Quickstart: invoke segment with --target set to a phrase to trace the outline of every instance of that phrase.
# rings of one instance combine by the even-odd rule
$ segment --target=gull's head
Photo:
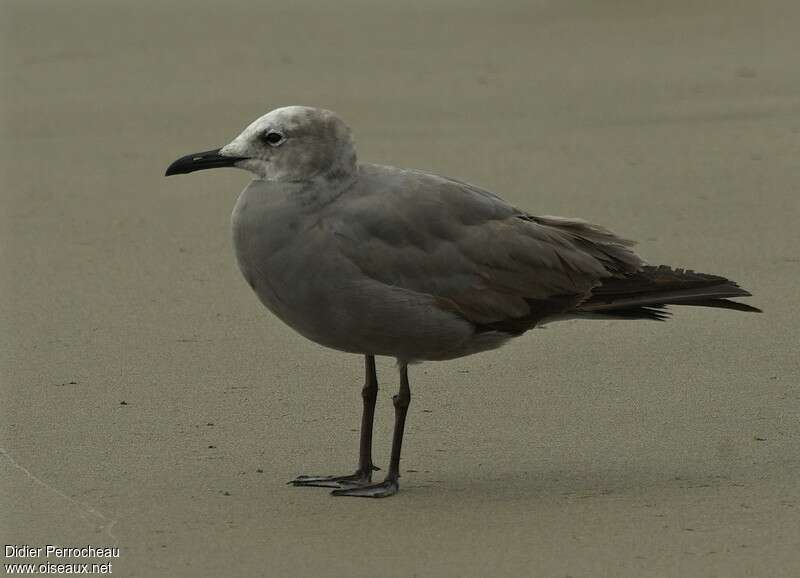
[[[230,166],[246,169],[262,179],[274,181],[298,182],[322,179],[344,179],[352,175],[356,167],[356,155],[350,131],[346,124],[334,113],[327,110],[301,106],[290,106],[273,110],[251,123],[234,139],[222,148],[185,156],[173,162],[167,170],[165,175],[180,174],[211,168]]]

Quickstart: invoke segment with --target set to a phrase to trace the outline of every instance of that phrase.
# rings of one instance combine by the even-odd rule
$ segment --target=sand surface
[[[113,575],[146,577],[291,576],[791,577],[800,575],[800,360],[798,350],[800,259],[800,9],[796,2],[507,2],[331,2],[326,4],[209,1],[53,2],[7,0],[0,7],[1,53],[0,373],[0,535],[2,544],[120,545]],[[683,308],[668,323],[570,322],[531,332],[500,351],[411,369],[413,396],[403,462],[402,493],[390,500],[335,499],[322,489],[291,488],[284,483],[298,473],[347,473],[356,463],[362,359],[322,348],[293,333],[261,307],[234,266],[227,219],[247,176],[232,169],[164,179],[163,168],[180,155],[222,145],[263,112],[284,104],[310,104],[335,109],[352,124],[363,160],[433,170],[489,187],[530,212],[585,217],[635,239],[647,260],[727,275],[754,292],[763,315]],[[387,465],[396,376],[391,360],[381,360],[376,445],[378,464]]]

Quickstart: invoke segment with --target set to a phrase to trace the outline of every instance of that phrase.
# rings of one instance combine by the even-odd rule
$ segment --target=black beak
[[[246,157],[221,156],[218,149],[187,155],[176,160],[166,169],[165,176],[169,176],[177,174],[184,174],[200,170],[223,167],[229,167],[233,166]]]

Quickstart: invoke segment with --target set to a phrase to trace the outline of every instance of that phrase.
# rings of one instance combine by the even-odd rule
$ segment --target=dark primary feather
[[[669,318],[670,314],[665,307],[672,305],[714,307],[749,312],[761,312],[759,308],[727,299],[731,297],[750,296],[748,292],[724,277],[662,266],[644,266],[640,271],[621,277],[608,278],[600,285],[592,290],[590,298],[579,303],[569,296],[555,296],[546,300],[527,300],[531,313],[523,317],[508,318],[492,323],[475,324],[478,331],[501,331],[516,335],[523,333],[549,317],[570,317],[617,319],[643,319],[663,321]]]
[[[674,269],[667,266],[644,266],[640,272],[620,278],[610,278],[592,290],[592,296],[577,308],[578,312],[611,313],[637,308],[670,305],[688,305],[724,308],[743,311],[760,312],[757,308],[744,304],[728,300],[728,298],[752,295],[732,281],[720,276],[695,272],[690,270]]]

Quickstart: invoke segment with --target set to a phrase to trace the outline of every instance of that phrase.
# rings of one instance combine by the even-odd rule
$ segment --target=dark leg
[[[362,390],[363,408],[360,441],[359,461],[358,472],[369,478],[368,481],[371,481],[371,472],[374,470],[380,470],[372,463],[372,440],[375,409],[378,390],[378,385],[375,364],[375,357],[368,354],[365,358],[365,384]]]
[[[371,454],[373,427],[375,408],[378,390],[378,385],[375,364],[375,359],[373,355],[365,355],[365,384],[362,390],[363,408],[360,441],[359,462],[357,471],[353,474],[342,476],[310,476],[302,475],[288,483],[297,486],[310,486],[338,488],[355,484],[363,485],[371,483],[372,471],[380,469],[373,465]]]
[[[400,374],[401,382],[398,394],[392,397],[395,410],[395,421],[390,465],[385,480],[378,484],[362,485],[334,490],[332,494],[338,496],[372,497],[376,498],[394,495],[399,489],[398,481],[400,460],[405,422],[408,408],[410,404],[410,387],[408,379],[407,364],[400,363]]]

